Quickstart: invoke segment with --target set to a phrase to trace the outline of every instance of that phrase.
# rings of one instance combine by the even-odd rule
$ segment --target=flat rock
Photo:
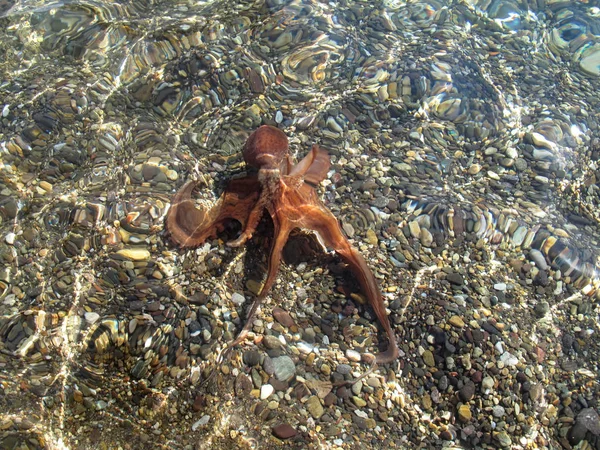
[[[453,272],[448,274],[447,274],[446,278],[451,284],[459,286],[464,284],[464,279],[460,274]]]
[[[147,249],[141,248],[129,248],[127,249],[122,249],[116,252],[117,254],[123,257],[132,261],[144,261],[150,259],[150,253]]]
[[[472,417],[472,414],[469,405],[465,404],[463,404],[459,407],[458,412],[458,416],[460,421],[465,423],[470,421]]]
[[[280,381],[287,381],[295,375],[296,371],[296,367],[294,361],[288,356],[284,355],[279,357],[272,358],[272,362],[273,364],[275,377]]]
[[[475,384],[471,381],[467,381],[464,386],[460,389],[458,394],[461,401],[466,403],[472,399],[475,393]]]
[[[297,435],[297,430],[287,423],[283,423],[272,428],[272,434],[276,437],[283,440],[292,438]]]
[[[309,397],[305,404],[306,408],[312,417],[316,419],[320,418],[324,414],[324,409],[319,399],[316,395],[312,395],[314,396]]]
[[[277,307],[276,306],[273,310],[273,315],[274,319],[282,325],[288,328],[290,328],[295,325],[295,323],[293,319],[289,313],[281,308]]]
[[[456,315],[454,315],[449,319],[449,323],[453,326],[459,328],[465,327],[464,326],[465,324],[462,318]]]

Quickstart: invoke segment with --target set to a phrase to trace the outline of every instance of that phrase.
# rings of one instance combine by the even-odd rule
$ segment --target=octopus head
[[[275,127],[267,125],[263,125],[256,130],[250,135],[245,144],[243,150],[244,161],[250,166],[257,169],[284,169],[286,165],[289,153],[288,141],[286,136],[283,131]]]

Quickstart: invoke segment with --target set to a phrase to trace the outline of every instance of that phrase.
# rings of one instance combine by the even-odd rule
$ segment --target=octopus
[[[242,230],[238,238],[227,243],[232,247],[240,247],[252,238],[265,211],[270,215],[275,230],[269,254],[266,277],[248,313],[246,323],[236,338],[228,347],[233,347],[245,339],[250,329],[253,317],[275,281],[282,257],[282,252],[291,232],[298,229],[315,233],[319,241],[327,248],[333,249],[347,265],[358,281],[363,292],[387,335],[389,342],[388,349],[375,355],[363,353],[363,361],[375,364],[389,363],[397,359],[400,353],[386,312],[382,295],[375,278],[363,256],[350,244],[336,218],[319,199],[315,187],[326,178],[330,165],[329,154],[317,145],[313,145],[311,150],[297,165],[289,152],[288,140],[284,132],[274,126],[262,125],[250,135],[242,149],[245,162],[253,172],[244,177],[230,180],[225,190],[211,208],[197,209],[191,196],[199,181],[189,181],[174,195],[166,219],[166,228],[172,242],[181,248],[192,248],[197,247],[224,230],[229,221],[234,220],[241,224]]]

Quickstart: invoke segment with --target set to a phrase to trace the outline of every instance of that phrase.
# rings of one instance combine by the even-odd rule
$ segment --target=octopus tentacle
[[[376,355],[376,362],[384,364],[394,361],[399,355],[399,349],[385,309],[381,293],[374,276],[363,256],[352,246],[343,233],[335,216],[323,206],[320,206],[314,213],[302,220],[302,226],[315,231],[326,246],[333,249],[349,266],[351,271],[357,278],[363,292],[367,298],[379,321],[382,325],[388,337],[389,345],[387,350]]]
[[[311,151],[297,164],[293,167],[289,173],[290,176],[298,176],[303,177],[304,181],[311,183],[316,185],[325,179],[330,167],[330,159],[328,153],[317,145],[313,145]]]
[[[228,353],[230,349],[236,346],[245,340],[252,326],[256,312],[266,297],[275,280],[280,264],[283,248],[288,239],[291,229],[285,219],[280,226],[278,219],[274,217],[275,230],[274,239],[271,245],[268,267],[267,276],[258,295],[255,299],[247,315],[246,322],[244,326],[237,336],[232,342],[228,343],[222,354],[221,359]]]
[[[242,224],[243,228],[239,237],[235,240],[227,243],[228,246],[233,247],[238,247],[246,243],[251,238],[259,223],[264,211],[267,200],[262,190],[258,200],[250,212],[245,223]]]
[[[259,297],[264,297],[274,283],[279,267],[282,255],[283,249],[289,237],[289,235],[292,230],[288,221],[282,218],[275,217],[273,220],[275,227],[274,239],[271,246],[266,279],[259,294]]]
[[[192,248],[197,247],[210,237],[215,235],[222,230],[226,221],[231,220],[238,220],[245,228],[251,206],[255,203],[259,195],[259,184],[255,175],[239,179],[232,180],[225,191],[216,203],[209,210],[196,208],[191,198],[192,191],[200,183],[196,181],[190,181],[181,188],[172,199],[171,206],[165,222],[166,229],[173,241],[182,248]]]

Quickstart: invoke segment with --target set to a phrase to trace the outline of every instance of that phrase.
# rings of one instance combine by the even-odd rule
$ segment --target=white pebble
[[[205,415],[202,417],[191,426],[192,430],[195,431],[201,426],[205,425],[210,421],[210,417],[209,415]]]
[[[368,414],[365,412],[359,409],[357,409],[354,411],[357,416],[362,418],[366,419],[368,418]]]
[[[273,386],[269,384],[265,384],[261,386],[260,395],[261,400],[265,400],[266,399],[273,394],[274,390]]]
[[[494,285],[494,289],[498,291],[506,291],[507,286],[506,283],[497,283],[495,284]]]
[[[13,245],[15,240],[16,235],[12,232],[9,232],[5,237],[5,242],[10,245]]]
[[[10,107],[7,103],[3,108],[2,113],[2,117],[7,117],[9,115],[10,111]]]
[[[95,323],[100,317],[100,316],[98,313],[94,312],[86,312],[84,315],[86,321],[90,323],[91,324]]]
[[[361,356],[359,352],[355,350],[349,349],[347,350],[346,351],[346,356],[348,359],[349,360],[355,362],[360,362],[361,360]]]
[[[503,353],[499,359],[503,363],[508,366],[515,366],[519,363],[519,359],[514,355],[507,351]]]
[[[12,294],[10,294],[6,296],[3,302],[4,305],[10,306],[14,306],[16,303],[17,299],[16,295]]]
[[[236,304],[237,305],[241,305],[245,303],[245,297],[242,295],[238,293],[234,293],[231,298],[232,302]]]

